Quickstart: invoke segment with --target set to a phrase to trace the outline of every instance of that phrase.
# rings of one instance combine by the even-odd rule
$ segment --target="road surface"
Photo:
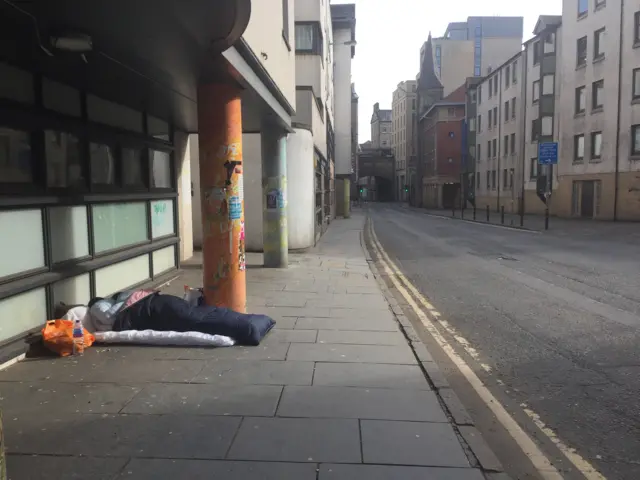
[[[640,479],[640,245],[612,235],[573,235],[569,232],[535,233],[434,217],[396,204],[369,204],[368,209],[377,238],[393,261],[468,344],[467,352],[474,352],[473,357],[467,356],[472,367],[494,381],[486,381],[498,398],[508,397],[516,407],[529,414],[516,417],[523,423],[538,415],[538,426],[543,422],[567,448],[572,448],[608,479]],[[532,420],[526,427],[529,432],[537,430]]]

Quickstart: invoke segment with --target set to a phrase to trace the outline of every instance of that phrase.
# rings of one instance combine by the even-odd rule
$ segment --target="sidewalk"
[[[480,465],[497,464],[471,422],[422,343],[410,343],[407,338],[418,340],[409,325],[401,330],[360,244],[365,217],[359,211],[349,220],[335,220],[313,253],[292,254],[288,270],[261,269],[260,256],[248,255],[249,311],[268,313],[278,324],[259,347],[215,349],[140,347],[93,347],[81,358],[24,361],[0,373],[0,405],[4,414],[9,479],[125,479],[318,480],[416,480],[420,479],[475,480],[486,478]],[[181,295],[184,284],[200,285],[201,272],[196,258],[165,291]]]

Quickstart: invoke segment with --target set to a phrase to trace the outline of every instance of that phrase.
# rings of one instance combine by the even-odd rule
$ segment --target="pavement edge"
[[[494,474],[500,474],[502,478],[509,478],[504,472],[503,466],[475,426],[471,417],[456,394],[450,386],[446,378],[417,334],[410,320],[404,313],[400,304],[390,290],[378,266],[379,260],[370,251],[370,240],[366,234],[371,220],[367,214],[364,228],[360,232],[360,241],[366,260],[399,327],[418,362],[427,381],[431,386],[437,398],[464,449],[472,467],[480,468],[487,478],[495,478]]]

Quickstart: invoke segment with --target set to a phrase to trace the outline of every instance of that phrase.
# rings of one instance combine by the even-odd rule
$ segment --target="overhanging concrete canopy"
[[[186,131],[197,131],[196,99],[198,82],[204,78],[208,80],[233,81],[220,54],[239,39],[248,25],[252,0],[0,0],[0,59],[114,101],[172,121],[176,127]],[[55,50],[49,43],[50,36],[77,32],[90,35],[94,50],[86,55],[87,63],[78,55]],[[44,49],[52,52],[53,56],[48,55]]]

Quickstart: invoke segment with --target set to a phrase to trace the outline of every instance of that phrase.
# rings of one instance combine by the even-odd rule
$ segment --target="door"
[[[581,216],[585,218],[593,218],[594,214],[594,181],[582,181],[581,198]]]

